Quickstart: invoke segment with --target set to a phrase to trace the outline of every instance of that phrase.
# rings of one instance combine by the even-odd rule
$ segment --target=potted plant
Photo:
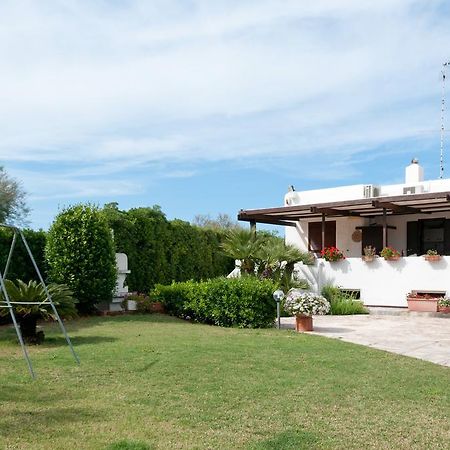
[[[438,312],[445,313],[449,313],[450,315],[450,298],[446,297],[442,298],[438,301]]]
[[[300,289],[293,288],[288,293],[284,300],[283,305],[285,311],[296,316],[296,332],[313,331],[313,324],[312,315],[323,315],[328,313],[330,309],[330,303],[323,296],[316,294],[304,291]]]
[[[438,303],[443,299],[442,295],[437,294],[420,292],[416,291],[413,291],[407,295],[408,310],[412,311],[423,312],[438,312]]]
[[[438,261],[441,259],[441,255],[435,250],[430,249],[426,252],[427,253],[423,255],[426,261],[433,262]]]
[[[30,344],[39,344],[43,342],[45,336],[43,331],[37,331],[37,323],[39,319],[56,319],[50,303],[48,302],[46,293],[43,285],[32,280],[27,284],[21,280],[17,280],[15,284],[12,280],[4,280],[10,302],[20,302],[12,305],[19,324],[20,330],[24,341]],[[69,318],[77,315],[75,305],[76,301],[73,297],[73,293],[66,285],[54,284],[48,284],[47,289],[51,297],[52,301],[61,317]],[[0,315],[9,315],[9,308],[0,308]],[[2,292],[0,296],[2,302],[4,305],[6,301]]]
[[[394,261],[399,260],[401,256],[399,252],[393,248],[391,247],[384,247],[380,253],[380,254],[385,260],[390,261]]]
[[[326,247],[321,251],[321,255],[324,260],[331,262],[336,262],[345,259],[345,257],[343,253],[337,248],[332,246],[333,247]]]
[[[364,247],[364,252],[363,259],[365,262],[369,262],[373,261],[376,257],[376,248],[372,246],[369,245],[369,246]]]

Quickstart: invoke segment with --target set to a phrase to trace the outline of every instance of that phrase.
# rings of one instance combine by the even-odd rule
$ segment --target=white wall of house
[[[419,255],[401,258],[397,261],[386,261],[382,258],[378,258],[372,262],[365,262],[360,258],[351,258],[338,262],[327,262],[321,259],[317,260],[314,266],[306,266],[300,263],[295,266],[299,276],[307,279],[314,291],[319,293],[324,285],[330,284],[345,289],[360,290],[361,300],[368,306],[382,306],[407,307],[406,295],[413,290],[426,291],[442,291],[450,294],[450,278],[447,273],[450,268],[450,256],[444,256],[439,262],[429,262]]]
[[[374,223],[382,225],[382,217],[369,218],[353,217],[326,218],[336,222],[336,246],[343,252],[347,259],[339,262],[331,263],[318,258],[314,266],[297,265],[299,275],[307,279],[314,290],[320,292],[323,285],[330,284],[344,288],[361,290],[361,298],[366,305],[407,307],[406,294],[412,290],[437,291],[450,292],[450,256],[445,256],[438,262],[430,263],[420,256],[411,256],[402,258],[398,261],[386,261],[382,258],[377,258],[373,263],[366,263],[361,259],[362,243],[353,241],[352,235],[358,226],[367,226]],[[415,193],[440,192],[450,191],[450,179],[424,181],[423,169],[415,161],[405,168],[405,183],[393,185],[375,186],[373,199]],[[365,198],[365,185],[353,185],[319,190],[287,192],[283,201],[286,206],[305,205],[362,199]],[[407,255],[407,222],[421,219],[442,218],[450,219],[450,213],[433,213],[435,214],[387,215],[387,224],[397,229],[388,229],[388,245],[396,249],[401,253]],[[295,227],[285,227],[285,238],[287,243],[292,244],[304,251],[308,251],[308,220],[300,220]],[[415,192],[408,192],[413,187]]]

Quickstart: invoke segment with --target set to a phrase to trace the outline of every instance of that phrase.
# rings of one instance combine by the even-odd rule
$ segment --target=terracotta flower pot
[[[367,262],[372,262],[375,258],[375,256],[371,255],[364,255],[363,258],[364,261]]]
[[[438,312],[443,313],[445,313],[450,314],[450,306],[438,306]]]
[[[392,256],[385,258],[387,261],[397,261],[402,257],[399,255],[393,255],[395,256]]]
[[[313,331],[313,320],[312,316],[298,315],[296,317],[296,331],[298,332]]]
[[[441,298],[427,299],[407,298],[408,308],[410,311],[427,312],[438,312],[438,302]]]
[[[431,262],[435,262],[440,260],[441,259],[441,255],[424,255],[425,260]]]

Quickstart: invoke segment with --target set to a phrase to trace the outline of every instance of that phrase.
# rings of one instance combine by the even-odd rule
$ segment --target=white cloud
[[[106,177],[148,164],[178,163],[262,158],[324,151],[351,154],[367,151],[380,143],[427,134],[437,139],[439,124],[439,65],[449,56],[450,18],[440,10],[446,2],[432,1],[426,3],[409,0],[318,0],[310,2],[268,0],[262,1],[182,2],[112,1],[94,2],[69,0],[39,1],[11,0],[0,3],[0,57],[3,65],[0,75],[0,160],[19,163],[46,162],[76,163],[76,168],[66,174],[75,184],[81,175],[94,192],[105,188],[99,180],[86,179],[90,174]],[[57,192],[67,194],[75,190],[61,181]],[[191,168],[175,168],[172,173],[191,173]]]

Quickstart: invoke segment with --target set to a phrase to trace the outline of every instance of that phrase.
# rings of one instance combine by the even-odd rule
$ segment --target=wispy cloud
[[[59,163],[66,168],[63,176],[47,186],[32,169],[27,171],[27,188],[34,191],[35,179],[46,195],[66,196],[115,191],[110,176],[118,176],[124,193],[142,189],[130,177],[130,172],[148,166],[172,176],[191,176],[203,161],[244,161],[258,165],[265,159],[320,155],[332,162],[336,153],[348,160],[384,143],[424,136],[437,140],[439,124],[439,65],[449,57],[450,17],[445,1],[385,0],[318,0],[310,2],[266,0],[256,1],[136,1],[12,0],[0,2],[0,57],[0,160],[18,165],[33,163]]]

